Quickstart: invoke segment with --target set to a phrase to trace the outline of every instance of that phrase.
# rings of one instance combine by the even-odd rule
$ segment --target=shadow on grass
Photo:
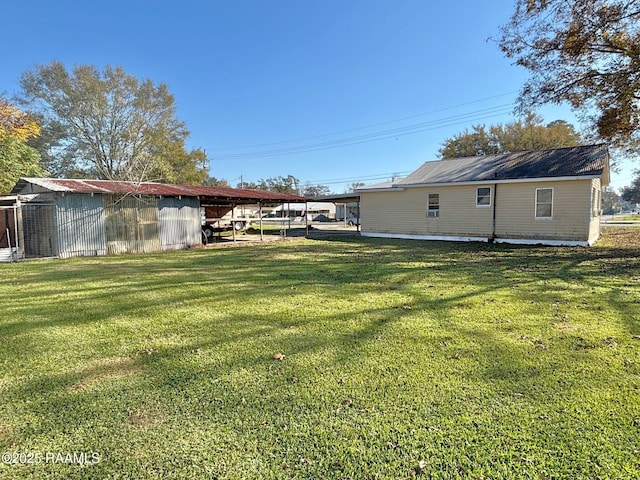
[[[487,438],[505,422],[540,435],[561,435],[557,427],[543,424],[570,400],[574,404],[589,396],[582,421],[590,416],[595,396],[622,401],[616,373],[636,367],[621,360],[604,328],[594,329],[600,307],[607,321],[624,326],[627,335],[638,334],[639,248],[572,249],[401,241],[341,237],[328,241],[304,241],[252,247],[21,264],[7,269],[4,277],[11,286],[0,293],[4,313],[0,325],[3,364],[30,365],[31,372],[5,370],[1,392],[14,416],[10,435],[0,439],[3,447],[29,444],[33,438],[70,437],[96,443],[106,436],[105,449],[122,454],[132,445],[158,442],[167,455],[156,459],[159,471],[173,466],[173,444],[161,443],[168,433],[187,436],[205,452],[252,451],[266,462],[297,460],[297,453],[276,451],[270,442],[303,440],[304,454],[321,452],[314,430],[288,433],[281,429],[298,417],[320,422],[320,428],[357,446],[361,433],[347,434],[352,425],[370,425],[382,438],[365,461],[374,464],[392,439],[384,430],[402,430],[401,441],[409,443],[438,433],[422,433],[415,425],[426,425],[441,414],[456,419],[465,433],[486,430]],[[222,445],[199,444],[198,424],[203,424],[222,440]],[[596,432],[603,414],[580,428],[586,433]],[[46,365],[47,358],[68,355],[67,365]],[[273,360],[274,352],[284,352],[284,361]],[[575,312],[586,315],[572,324]],[[549,445],[542,445],[538,452],[549,452]],[[398,459],[401,451],[389,450]]]

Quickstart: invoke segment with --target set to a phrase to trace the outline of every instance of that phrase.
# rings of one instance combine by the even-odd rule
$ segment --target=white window
[[[551,219],[553,215],[553,188],[536,188],[535,207],[535,219]]]
[[[427,217],[439,217],[439,194],[428,194],[427,205]]]
[[[491,187],[477,187],[476,204],[477,207],[491,207]]]

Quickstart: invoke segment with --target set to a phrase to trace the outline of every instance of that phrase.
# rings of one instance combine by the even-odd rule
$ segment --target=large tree
[[[640,204],[640,170],[635,172],[636,175],[631,184],[622,188],[621,191],[621,198],[626,201],[631,203]]]
[[[213,177],[209,176],[203,183],[203,184],[208,186],[225,187],[230,187],[229,183],[226,179],[222,178]],[[247,187],[239,187],[242,188],[249,188]]]
[[[39,136],[40,128],[35,119],[0,97],[0,193],[7,193],[21,176],[42,176],[48,173],[39,165],[40,157],[37,151],[26,143],[29,139]]]
[[[102,72],[92,65],[77,65],[69,72],[61,62],[53,62],[49,65],[39,66],[21,75],[22,102],[43,118],[43,140],[33,145],[42,149],[44,157],[51,169],[58,175],[85,176],[117,180],[152,180],[187,183],[200,183],[207,178],[203,160],[204,152],[199,150],[188,152],[185,148],[185,141],[189,133],[184,123],[176,118],[175,100],[165,84],[154,84],[150,79],[140,80],[128,74],[120,67],[106,66]]]
[[[532,74],[522,89],[519,99],[519,108],[528,109],[543,104],[568,102],[589,121],[600,138],[631,151],[640,149],[640,0],[517,0],[515,10],[509,22],[503,26],[499,46],[507,57],[515,59],[515,63],[529,70]]]
[[[604,186],[602,189],[602,202],[601,202],[603,213],[606,215],[611,215],[620,212],[620,202],[621,198],[612,187]]]
[[[579,145],[582,140],[580,135],[571,124],[561,120],[555,121],[544,125],[542,119],[529,112],[524,119],[502,124],[493,125],[488,128],[484,125],[477,125],[472,127],[472,131],[466,130],[462,133],[445,140],[439,152],[441,158],[445,159],[533,150],[568,147]]]
[[[301,195],[307,197],[318,197],[331,194],[331,190],[328,186],[322,185],[313,185],[307,182],[301,189]]]
[[[261,179],[256,182],[243,182],[242,185],[238,185],[239,188],[245,188],[263,190],[281,193],[285,194],[298,195],[300,182],[298,178],[292,175],[288,175],[287,177],[278,176],[265,179]]]

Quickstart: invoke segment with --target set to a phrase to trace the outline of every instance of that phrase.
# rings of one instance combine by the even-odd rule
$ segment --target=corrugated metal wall
[[[201,218],[199,205],[199,201],[194,198],[180,198],[164,197],[158,203],[159,212],[158,215],[161,249],[166,250],[187,248],[201,244]]]
[[[55,204],[25,203],[20,206],[24,236],[24,256],[30,258],[57,256],[62,258],[78,256],[92,256],[110,254],[151,252],[187,248],[201,244],[201,220],[199,199],[194,198],[146,197],[110,195],[88,195],[67,193],[56,197]],[[6,226],[13,217],[4,211],[1,223],[6,236]],[[7,242],[0,233],[0,249]],[[11,236],[11,244],[15,247],[15,239]]]
[[[103,208],[103,201],[101,196],[78,195],[69,194],[64,196],[59,196],[56,200],[56,225],[58,234],[59,256],[63,258],[67,257],[105,255],[107,251],[105,236]]]
[[[104,195],[105,235],[108,254],[153,252],[161,250],[158,223],[158,199],[154,197],[144,197]]]

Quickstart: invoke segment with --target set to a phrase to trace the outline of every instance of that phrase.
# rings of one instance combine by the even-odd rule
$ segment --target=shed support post
[[[14,234],[16,251],[16,255],[18,255],[19,250],[20,246],[20,243],[18,231],[18,214],[17,210],[18,210],[17,206],[14,204],[13,208],[14,226]]]
[[[232,203],[232,208],[231,213],[232,217],[231,221],[233,242],[236,243],[236,224],[235,220],[236,216],[235,207],[236,209],[236,204]]]
[[[291,229],[291,218],[290,213],[291,215],[290,206],[290,202],[287,202],[287,222],[285,223],[289,226],[286,226],[283,222],[283,236],[286,237],[287,235],[287,229]]]
[[[263,218],[262,209],[262,205],[261,201],[258,201],[259,218],[260,238],[261,241],[264,241],[263,227],[263,223],[262,216]]]
[[[16,229],[16,237],[15,242],[18,249],[17,254],[19,259],[23,259],[26,258],[26,253],[24,233],[24,223],[22,213],[22,204],[19,198],[15,206],[16,208],[15,213]],[[21,256],[20,254],[19,247],[21,244],[23,251]]]

